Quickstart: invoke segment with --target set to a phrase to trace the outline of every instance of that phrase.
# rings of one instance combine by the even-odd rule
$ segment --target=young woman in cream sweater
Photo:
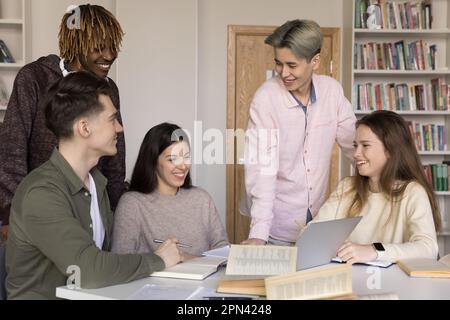
[[[394,262],[401,259],[412,258],[437,258],[438,250],[436,232],[440,227],[441,221],[437,202],[433,191],[427,181],[413,140],[407,124],[398,114],[388,111],[376,111],[357,121],[357,128],[354,146],[354,162],[356,169],[356,174],[341,181],[336,190],[321,208],[313,222],[357,216],[362,216],[362,219],[345,243],[339,249],[337,255],[343,260],[349,263],[365,262],[378,259]]]

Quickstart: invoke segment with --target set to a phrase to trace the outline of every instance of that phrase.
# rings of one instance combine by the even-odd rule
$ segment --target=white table
[[[397,294],[400,299],[430,299],[435,300],[450,299],[450,279],[413,278],[409,277],[395,264],[387,269],[360,265],[356,265],[352,267],[353,277],[353,292],[358,296],[391,293]],[[216,289],[219,280],[225,278],[225,269],[224,268],[202,281],[148,277],[125,284],[112,286],[98,289],[70,289],[66,287],[58,287],[56,294],[59,298],[74,300],[83,300],[126,299],[132,295],[144,286],[148,284],[153,284],[166,286],[185,287],[196,287],[201,286],[207,288]]]

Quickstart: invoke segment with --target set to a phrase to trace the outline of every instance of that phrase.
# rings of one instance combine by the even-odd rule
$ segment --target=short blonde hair
[[[275,48],[290,48],[298,58],[304,58],[309,62],[316,54],[320,53],[323,42],[323,34],[319,26],[316,22],[309,20],[300,20],[296,20],[288,21],[278,28],[269,36],[265,39],[265,43],[274,47]]]

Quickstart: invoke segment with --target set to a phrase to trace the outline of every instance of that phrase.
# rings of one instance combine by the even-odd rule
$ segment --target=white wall
[[[122,52],[117,62],[118,68],[118,84],[121,96],[122,114],[124,120],[127,154],[127,176],[130,177],[144,135],[151,127],[165,121],[175,123],[192,132],[193,124],[195,118],[196,96],[196,53],[197,47],[196,42],[197,34],[196,27],[197,15],[196,0],[117,0],[117,17],[126,33]]]

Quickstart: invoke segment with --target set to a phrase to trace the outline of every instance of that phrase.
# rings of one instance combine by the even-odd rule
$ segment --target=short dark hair
[[[75,120],[83,116],[87,116],[101,112],[105,107],[99,102],[99,95],[102,94],[111,97],[112,92],[107,80],[98,77],[88,72],[80,71],[68,75],[53,85],[49,90],[44,101],[45,118],[47,127],[53,132],[58,139],[65,138],[71,138],[73,135],[73,124]]]
[[[141,145],[137,160],[132,174],[129,191],[135,191],[147,194],[153,192],[157,187],[158,183],[156,169],[159,155],[163,153],[166,148],[175,143],[182,141],[186,142],[189,146],[189,142],[187,134],[177,125],[168,123],[162,123],[150,129],[145,136]],[[192,185],[190,176],[190,172],[189,171],[181,188],[190,189]]]

